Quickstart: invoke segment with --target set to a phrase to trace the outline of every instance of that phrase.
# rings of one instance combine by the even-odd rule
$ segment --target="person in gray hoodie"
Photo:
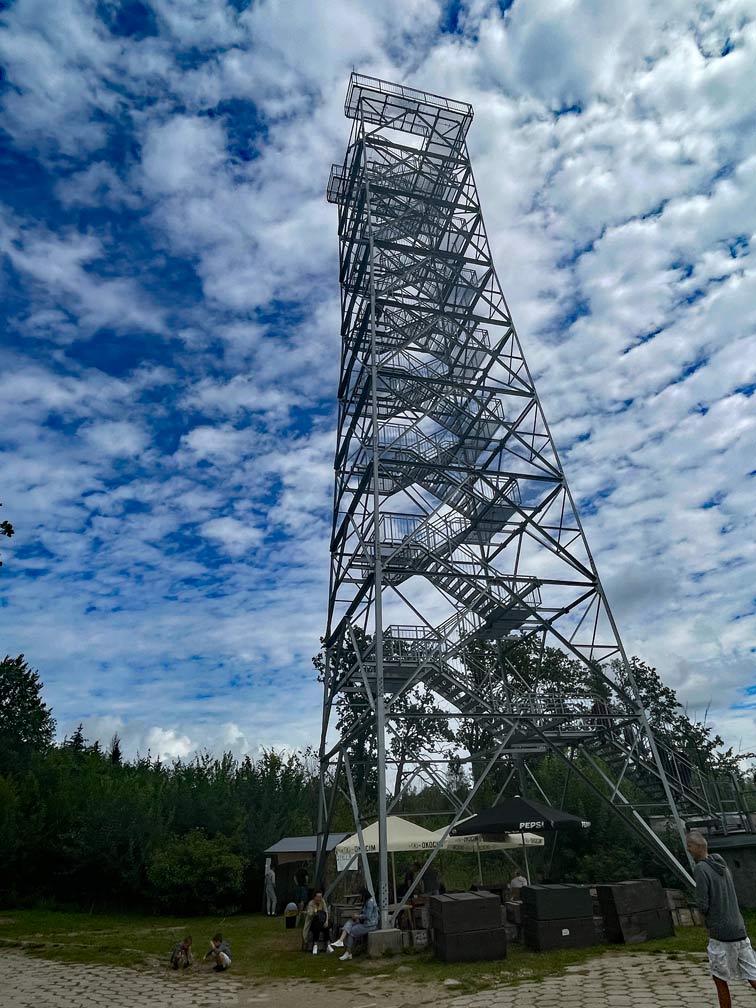
[[[743,918],[739,908],[732,876],[723,858],[715,853],[709,855],[707,841],[701,833],[693,832],[687,835],[687,848],[695,862],[694,872],[697,900],[709,934],[709,940],[707,949],[711,971],[717,992],[720,1008],[731,1008],[731,999],[728,985],[730,980],[745,980],[756,989],[756,955],[747,936]]]

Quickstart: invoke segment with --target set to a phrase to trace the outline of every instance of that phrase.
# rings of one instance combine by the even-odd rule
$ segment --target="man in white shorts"
[[[687,847],[695,862],[694,872],[697,900],[709,933],[708,954],[710,967],[718,996],[720,1008],[731,1008],[731,999],[728,985],[730,980],[744,980],[756,989],[756,955],[747,936],[743,919],[738,904],[732,876],[723,858],[717,854],[709,854],[707,842],[702,834],[694,832],[687,835]]]

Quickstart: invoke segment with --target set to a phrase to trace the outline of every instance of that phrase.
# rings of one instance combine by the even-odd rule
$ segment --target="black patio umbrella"
[[[568,828],[588,828],[590,823],[578,817],[552,807],[536,800],[516,796],[475,815],[458,825],[451,832],[451,836],[460,836],[480,834],[484,836],[493,834],[553,831]]]
[[[479,834],[483,837],[508,833],[540,832],[590,827],[590,823],[580,818],[533,799],[526,799],[516,795],[476,815],[457,825],[451,832],[452,837]],[[527,877],[530,882],[530,876],[527,858],[527,849],[523,843]]]

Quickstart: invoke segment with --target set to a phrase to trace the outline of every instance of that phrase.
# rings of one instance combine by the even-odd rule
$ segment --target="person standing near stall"
[[[276,913],[277,907],[276,876],[273,870],[270,859],[266,860],[264,881],[265,903],[266,914],[273,917]]]
[[[512,878],[509,883],[510,899],[516,901],[521,901],[522,897],[522,889],[528,885],[528,880],[518,872]]]

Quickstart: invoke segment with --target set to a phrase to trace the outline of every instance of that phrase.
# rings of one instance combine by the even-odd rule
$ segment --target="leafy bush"
[[[230,912],[237,908],[241,900],[245,865],[243,859],[233,852],[229,839],[223,836],[208,838],[202,830],[196,829],[181,837],[171,837],[153,853],[146,871],[156,899],[166,909],[176,913],[205,913]]]

